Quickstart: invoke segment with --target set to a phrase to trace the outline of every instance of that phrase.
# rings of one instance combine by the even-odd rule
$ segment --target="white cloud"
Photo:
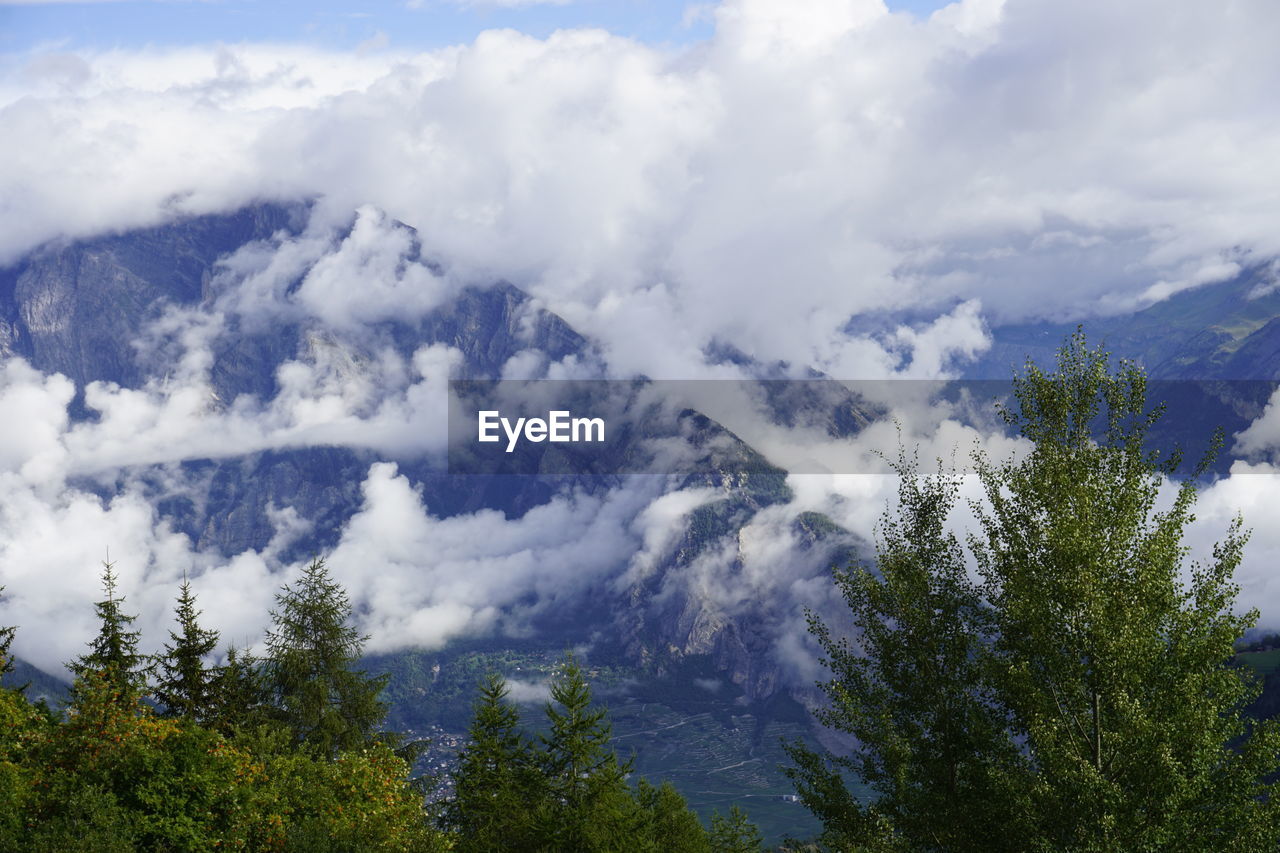
[[[324,198],[306,233],[246,247],[224,262],[207,311],[173,311],[139,345],[177,354],[169,377],[132,390],[99,383],[85,390],[97,421],[68,423],[69,383],[11,359],[0,366],[0,403],[20,426],[0,442],[0,553],[10,591],[5,620],[58,628],[58,639],[22,647],[44,665],[68,657],[86,636],[97,561],[109,544],[139,610],[162,615],[181,568],[192,570],[205,603],[232,639],[255,635],[273,588],[289,571],[271,549],[231,556],[196,554],[130,488],[108,501],[69,485],[66,477],[258,449],[333,443],[392,454],[440,448],[443,383],[456,352],[428,346],[408,360],[367,342],[367,325],[432,310],[468,281],[508,277],[600,343],[614,372],[680,378],[735,375],[735,368],[704,363],[708,344],[728,344],[758,359],[850,378],[938,375],[985,346],[987,320],[1119,310],[1231,275],[1240,263],[1280,253],[1275,192],[1280,105],[1269,85],[1280,73],[1280,6],[1266,0],[1176,5],[1148,0],[962,0],[925,19],[889,13],[879,0],[725,0],[711,42],[672,54],[597,30],[560,31],[544,39],[495,30],[462,47],[414,55],[379,41],[351,54],[269,44],[9,56],[0,80],[0,264],[49,241],[105,233],[275,197]],[[332,561],[344,582],[359,590],[379,649],[501,628],[528,595],[553,600],[615,577],[645,578],[672,545],[669,528],[711,496],[701,492],[563,495],[517,520],[486,512],[440,519],[394,468],[374,466]],[[796,513],[813,508],[866,533],[890,494],[882,477],[791,478],[796,500],[764,514],[687,576],[728,612],[750,594],[795,604],[824,594],[803,575],[780,574]],[[281,367],[274,400],[212,398],[209,348],[231,315],[303,320],[312,331],[303,353]],[[850,444],[758,423],[748,406],[719,413],[773,459],[834,461]],[[1267,478],[1231,477],[1205,497],[1213,519],[1242,504],[1265,517]],[[904,307],[923,320],[873,337],[846,333],[851,315]],[[522,352],[503,369],[512,376],[595,369]],[[1276,446],[1275,404],[1239,441],[1259,454]],[[446,276],[420,262],[395,218],[415,226],[426,250],[450,266]],[[940,412],[929,422],[936,448],[973,437]],[[803,658],[799,624],[776,626],[779,653]],[[888,424],[859,436],[857,451],[896,446]],[[1271,591],[1251,555],[1245,594],[1270,602]],[[278,514],[280,536],[297,535],[293,521]]]
[[[1228,13],[1207,3],[1169,9],[1153,0],[1130,3],[965,0],[922,20],[886,12],[879,0],[825,0],[801,5],[729,0],[716,9],[717,31],[711,42],[675,56],[599,31],[561,31],[541,41],[510,31],[485,32],[469,45],[423,55],[386,50],[341,54],[267,45],[33,56],[0,82],[4,126],[0,255],[10,258],[47,238],[146,224],[180,213],[224,209],[264,195],[325,195],[349,209],[369,202],[421,229],[428,247],[471,275],[509,277],[605,344],[616,370],[694,376],[708,341],[729,341],[758,358],[847,370],[877,356],[840,332],[850,315],[876,308],[918,306],[944,314],[964,299],[979,299],[984,313],[1005,318],[1120,309],[1225,275],[1227,264],[1280,251],[1270,186],[1280,111],[1265,84],[1279,61],[1264,36],[1277,25],[1275,4],[1245,0]]]
[[[545,681],[535,682],[518,679],[507,679],[506,684],[509,691],[509,699],[515,703],[524,704],[541,704],[550,700],[550,683]]]

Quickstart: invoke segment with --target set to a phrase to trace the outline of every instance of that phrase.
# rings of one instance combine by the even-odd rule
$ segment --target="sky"
[[[20,623],[19,650],[54,668],[80,647],[102,542],[109,541],[151,637],[165,621],[174,580],[188,570],[215,625],[237,639],[258,631],[276,582],[296,569],[280,557],[307,525],[278,507],[272,545],[239,555],[201,551],[165,525],[137,482],[141,471],[167,477],[182,460],[320,444],[429,453],[442,383],[460,354],[446,346],[352,360],[340,351],[365,352],[378,321],[429,313],[469,283],[511,280],[595,343],[601,364],[551,362],[527,350],[504,369],[513,374],[572,375],[589,367],[617,377],[734,378],[740,370],[709,356],[730,349],[797,376],[812,368],[845,379],[940,378],[990,346],[992,325],[1030,319],[1074,320],[1131,310],[1280,257],[1279,5],[1272,0],[962,0],[943,6],[887,6],[879,0],[724,0],[718,3],[364,4],[358,18],[334,4],[215,3],[0,4],[0,265],[48,245],[276,199],[318,199],[308,230],[239,251],[219,267],[216,305],[164,314],[137,345],[174,356],[167,378],[133,389],[95,385],[85,396],[97,419],[73,423],[68,380],[1,357],[0,562],[8,589],[0,624]],[[509,519],[487,511],[442,519],[390,462],[370,465],[331,565],[358,594],[377,648],[439,644],[461,634],[500,630],[504,607],[570,592],[592,579],[644,578],[672,544],[665,534],[710,496],[697,491],[560,494],[536,515]],[[755,600],[789,602],[775,639],[780,656],[800,646],[802,607],[825,587],[793,551],[788,526],[804,511],[822,511],[867,538],[893,491],[874,478],[794,479],[795,500],[768,513],[682,579],[730,613]],[[335,343],[282,364],[277,398],[209,406],[211,352],[236,320],[277,315],[303,319]],[[1255,459],[1207,494],[1201,552],[1238,509],[1262,519],[1274,504],[1280,433],[1279,400],[1249,434]],[[1246,598],[1280,625],[1279,529],[1259,528],[1241,576]],[[920,439],[932,454],[978,438],[940,411]],[[411,260],[400,221],[415,228],[444,275]],[[814,452],[891,450],[896,436],[887,424],[858,447],[819,447]],[[761,434],[762,451],[783,456],[811,436]],[[109,501],[82,484],[87,476],[119,488]],[[891,317],[878,329],[852,320]]]
[[[397,48],[430,49],[472,41],[482,30],[511,28],[540,38],[565,28],[599,28],[650,44],[684,45],[711,37],[713,27],[711,4],[673,0],[402,0],[358,3],[298,0],[101,0],[97,2],[42,2],[38,0],[0,0],[0,51],[24,51],[40,44],[76,48],[121,48],[158,47],[220,42],[271,41],[347,50],[382,41]],[[896,0],[887,4],[890,10],[925,16],[946,4],[940,0]]]

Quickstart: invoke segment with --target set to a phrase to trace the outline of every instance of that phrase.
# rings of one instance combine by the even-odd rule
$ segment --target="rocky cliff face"
[[[21,357],[43,372],[64,374],[77,386],[72,418],[95,418],[83,395],[93,381],[149,390],[165,383],[178,355],[138,343],[177,308],[193,330],[193,317],[218,315],[219,332],[207,341],[209,406],[226,410],[240,400],[268,401],[281,392],[281,365],[326,363],[340,378],[371,381],[382,352],[389,349],[408,363],[423,346],[444,345],[461,355],[453,377],[494,378],[517,353],[533,352],[548,362],[597,359],[590,343],[554,314],[532,307],[529,296],[507,282],[461,288],[429,311],[370,322],[359,336],[335,336],[302,316],[281,313],[264,320],[223,310],[225,259],[256,245],[271,246],[305,232],[309,206],[264,204],[228,215],[200,217],[160,227],[43,249],[0,273],[0,358]],[[699,573],[711,559],[730,577],[741,568],[735,536],[761,511],[789,500],[784,472],[764,464],[742,443],[703,418],[701,428],[729,446],[726,462],[676,485],[712,489],[719,498],[693,514],[675,545],[657,557],[651,573],[631,583],[596,590],[591,602],[560,601],[561,619],[584,639],[601,629],[618,638],[632,659],[659,670],[687,655],[707,655],[752,697],[767,697],[783,684],[771,647],[788,603],[712,595],[698,585]],[[287,506],[307,525],[307,531],[281,557],[298,560],[333,546],[361,502],[360,488],[371,464],[388,455],[356,447],[320,444],[203,458],[197,449],[174,465],[136,466],[124,473],[173,527],[187,535],[197,549],[230,555],[266,548],[277,530],[271,514]],[[449,477],[431,460],[409,452],[392,457],[438,517],[495,508],[516,519],[563,491],[564,477]],[[829,525],[797,522],[797,535],[806,542],[795,570],[802,575],[823,573],[849,538]],[[844,431],[861,428],[867,417],[844,406],[831,422]],[[576,488],[607,491],[618,479],[588,478]],[[415,234],[401,263],[425,262]],[[738,475],[730,462],[753,459],[753,474]],[[86,486],[109,498],[113,487],[99,480]],[[302,271],[284,286],[295,289]]]
[[[127,387],[136,387],[146,378],[133,344],[145,326],[169,304],[192,305],[202,301],[217,260],[235,249],[283,230],[297,232],[305,220],[304,205],[261,205],[229,215],[202,217],[166,226],[65,245],[48,245],[0,275],[0,353],[22,356],[43,371],[65,374],[80,387],[96,379],[114,382]]]
[[[311,210],[305,204],[265,204],[226,215],[201,217],[159,227],[43,249],[0,273],[0,358],[21,357],[41,371],[66,375],[79,390],[70,413],[81,420],[96,417],[83,398],[86,385],[99,381],[136,389],[161,387],[178,361],[173,351],[139,345],[161,318],[180,315],[197,332],[200,317],[217,317],[218,332],[207,340],[208,406],[226,411],[240,400],[270,401],[280,393],[282,365],[325,365],[327,382],[376,383],[387,351],[407,364],[421,348],[439,345],[457,354],[453,378],[496,378],[513,357],[530,353],[545,361],[599,361],[591,342],[509,283],[456,287],[428,310],[388,315],[363,324],[359,335],[338,335],[298,311],[259,317],[228,311],[223,302],[227,259],[305,234]],[[790,684],[779,658],[779,637],[803,635],[803,601],[790,591],[823,585],[828,568],[865,555],[866,546],[818,515],[779,513],[791,498],[785,472],[764,463],[753,450],[714,423],[696,415],[697,427],[726,449],[722,457],[672,487],[702,490],[711,497],[678,522],[668,547],[647,557],[645,568],[591,588],[589,600],[557,600],[546,610],[571,643],[594,635],[610,637],[635,661],[660,672],[691,656],[705,656],[752,698],[765,698]],[[332,547],[362,502],[361,485],[374,462],[391,458],[439,518],[495,509],[516,520],[574,487],[589,493],[614,488],[619,478],[451,477],[421,452],[376,452],[352,443],[314,443],[205,458],[195,449],[173,465],[132,467],[114,485],[100,478],[84,485],[107,498],[125,477],[198,549],[229,555],[266,548],[278,530],[271,514],[288,506],[308,530],[280,556],[291,561]],[[1188,292],[1138,314],[1106,320],[1091,331],[1120,353],[1143,359],[1158,377],[1273,378],[1280,369],[1280,298],[1270,267],[1256,267],[1234,282]],[[765,388],[779,424],[802,420],[835,436],[856,433],[882,413],[826,386],[790,382]],[[1029,354],[1047,360],[1070,328],[1044,324],[995,329],[996,346],[970,373],[1002,379]],[[787,542],[785,565],[771,568],[782,581],[761,592],[747,539],[764,536]],[[1200,390],[1242,423],[1258,414],[1267,389]],[[430,265],[416,235],[395,224],[389,228],[406,247],[386,275],[398,275],[406,264]],[[304,264],[278,285],[294,293],[307,270]]]

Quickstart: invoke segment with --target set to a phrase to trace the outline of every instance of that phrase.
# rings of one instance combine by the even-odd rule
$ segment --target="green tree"
[[[12,626],[0,627],[0,679],[13,672],[13,661],[10,652],[11,645],[15,634],[16,628]],[[4,592],[4,587],[0,585],[0,594]]]
[[[822,725],[854,735],[861,747],[849,756],[822,756],[797,743],[786,747],[796,764],[787,770],[805,804],[824,822],[824,842],[832,848],[889,844],[899,838],[909,849],[953,849],[969,838],[985,838],[986,850],[1021,849],[1022,837],[992,832],[1009,824],[1010,784],[1024,761],[983,674],[985,647],[992,633],[992,615],[977,584],[969,578],[962,545],[945,524],[956,503],[960,481],[956,472],[943,469],[933,477],[921,477],[917,461],[903,453],[891,466],[899,478],[897,510],[885,513],[877,530],[877,574],[865,568],[835,571],[835,582],[850,609],[858,640],[856,646],[811,614],[808,622],[823,651],[833,678],[820,685],[831,702],[815,713]],[[863,781],[878,796],[866,805],[852,796],[842,780],[846,772]]]
[[[1273,723],[1253,723],[1242,712],[1258,688],[1250,675],[1229,665],[1235,640],[1256,620],[1256,612],[1236,615],[1233,577],[1247,537],[1236,519],[1207,562],[1188,566],[1184,530],[1191,521],[1198,474],[1175,486],[1166,509],[1157,504],[1163,481],[1179,468],[1178,454],[1161,456],[1147,447],[1150,428],[1164,412],[1147,406],[1145,375],[1125,361],[1114,372],[1104,350],[1090,349],[1080,331],[1061,349],[1056,370],[1047,373],[1031,363],[1014,382],[1015,403],[1000,412],[1029,445],[1029,452],[1005,462],[974,454],[983,497],[972,506],[979,525],[967,540],[979,581],[973,584],[961,573],[961,549],[941,526],[955,500],[954,480],[921,480],[908,468],[897,528],[886,526],[879,557],[880,578],[868,572],[836,574],[857,625],[864,632],[876,613],[895,621],[855,648],[815,621],[815,632],[833,666],[826,722],[860,737],[849,763],[793,748],[798,790],[825,822],[829,841],[890,849],[989,850],[1002,845],[1029,850],[1275,850],[1280,828],[1270,777],[1280,766],[1280,734]],[[874,795],[872,805],[860,806],[843,784],[842,769],[865,773]],[[936,686],[909,685],[903,667],[919,667],[918,681]],[[926,705],[914,716],[907,707],[914,690]]]
[[[713,853],[760,853],[763,849],[763,840],[757,827],[749,821],[747,814],[735,804],[731,806],[728,816],[721,816],[718,812],[713,815],[710,836],[710,848]]]
[[[372,677],[356,669],[366,638],[350,625],[351,606],[345,590],[332,579],[322,559],[314,559],[304,570],[296,584],[283,587],[276,597],[277,607],[271,613],[274,627],[267,635],[266,685],[282,719],[299,743],[307,744],[322,755],[335,756],[339,751],[356,749],[373,741],[387,710],[379,696],[389,677],[385,675]]]
[[[590,690],[584,672],[573,656],[568,655],[552,686],[551,701],[545,707],[550,732],[542,736],[543,749],[542,762],[550,795],[542,815],[549,849],[584,851],[624,850],[634,827],[634,805],[625,779],[632,767],[632,760],[620,762],[610,745],[612,731],[605,707],[593,708]]]
[[[281,849],[296,853],[411,853],[446,850],[443,835],[432,828],[426,816],[422,797],[407,780],[408,767],[387,744],[377,743],[355,752],[345,752],[332,759],[294,748],[267,756],[263,783],[277,831],[264,843],[249,849]]]
[[[178,632],[170,631],[170,639],[156,662],[153,696],[163,707],[164,715],[202,722],[215,713],[218,672],[205,664],[205,658],[213,652],[218,642],[218,633],[201,628],[198,621],[200,611],[196,609],[196,599],[190,588],[190,582],[184,577],[175,611]]]
[[[474,707],[468,745],[461,752],[454,776],[455,795],[447,805],[444,817],[445,826],[457,833],[457,850],[464,852],[503,849],[531,849],[536,847],[534,816],[543,803],[546,787],[539,768],[535,765],[532,744],[520,730],[518,710],[507,701],[508,689],[502,677],[492,673],[482,685]]]
[[[642,778],[637,784],[634,794],[638,815],[637,824],[629,850],[659,853],[709,853],[713,850],[706,831],[681,794],[666,780],[656,787]]]
[[[265,705],[267,698],[267,691],[260,663],[250,651],[230,646],[226,651],[225,662],[214,670],[210,690],[212,696],[210,713],[205,717],[205,723],[226,735],[265,721]]]
[[[94,605],[100,624],[99,633],[90,644],[90,651],[70,664],[69,668],[77,678],[72,690],[72,703],[82,697],[84,680],[91,675],[102,680],[112,689],[112,695],[125,706],[135,704],[145,687],[145,669],[148,659],[138,651],[139,632],[128,630],[137,617],[124,614],[122,607],[125,598],[117,595],[117,580],[113,563],[104,561],[102,580],[105,598]]]
[[[1123,362],[1113,374],[1105,351],[1088,347],[1081,331],[1060,352],[1058,369],[1049,374],[1032,365],[1014,382],[1016,406],[1002,410],[1007,422],[1033,443],[1025,458],[995,462],[979,454],[975,462],[986,500],[977,508],[982,532],[971,543],[995,619],[989,678],[1011,720],[1011,730],[1034,760],[1036,773],[1025,794],[1028,807],[1037,819],[1030,840],[1054,849],[1274,849],[1280,828],[1267,776],[1279,767],[1280,733],[1274,723],[1254,724],[1242,712],[1259,689],[1247,672],[1229,666],[1235,641],[1257,621],[1257,611],[1236,615],[1233,577],[1247,539],[1237,517],[1207,562],[1186,566],[1185,527],[1192,521],[1198,481],[1210,459],[1179,485],[1168,509],[1156,508],[1163,478],[1179,469],[1179,453],[1163,457],[1147,447],[1150,427],[1163,415],[1163,407],[1147,408],[1145,376],[1137,366]]]
[[[47,737],[48,730],[52,728],[52,721],[29,703],[19,691],[0,688],[0,747],[0,850],[15,850],[24,849],[21,842],[27,837],[27,826],[34,801],[38,794],[36,774],[31,755]]]

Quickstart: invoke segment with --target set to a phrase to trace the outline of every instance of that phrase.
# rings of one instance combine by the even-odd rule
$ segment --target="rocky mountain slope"
[[[443,347],[455,354],[451,378],[497,378],[515,356],[532,354],[545,363],[591,364],[598,359],[590,343],[554,314],[534,306],[528,295],[508,283],[452,284],[445,297],[428,310],[366,319],[351,329],[300,310],[304,278],[352,241],[352,223],[342,226],[328,248],[269,283],[274,293],[271,311],[245,310],[246,301],[272,267],[257,256],[307,244],[310,205],[263,204],[245,210],[63,245],[48,246],[0,273],[0,358],[21,358],[44,374],[63,374],[75,383],[72,419],[89,423],[102,416],[85,395],[94,384],[163,396],[178,381],[198,339],[205,410],[216,413],[265,412],[289,392],[285,373],[300,364],[341,390],[383,382],[388,359],[409,365],[424,348]],[[332,548],[361,504],[361,485],[373,463],[392,460],[439,518],[495,509],[515,519],[571,490],[602,494],[619,487],[618,477],[456,477],[444,471],[439,455],[417,448],[369,447],[320,439],[243,452],[204,452],[197,444],[160,464],[127,465],[83,479],[80,485],[108,499],[126,483],[142,490],[157,514],[190,539],[194,549],[227,557],[268,548],[278,530],[277,510],[288,506],[307,530],[277,556],[285,562]],[[690,656],[707,658],[751,698],[766,699],[785,685],[773,645],[789,602],[738,600],[730,606],[701,591],[693,577],[698,561],[713,559],[729,578],[742,569],[736,536],[761,511],[790,500],[784,472],[767,464],[712,421],[699,427],[742,449],[725,456],[755,459],[749,477],[709,467],[672,482],[672,489],[710,489],[711,497],[691,514],[642,575],[595,585],[586,596],[557,602],[540,617],[542,628],[572,645],[605,633],[632,664],[660,674]],[[778,571],[800,578],[822,575],[834,561],[846,560],[856,544],[847,533],[813,514],[793,520],[795,563]],[[391,277],[416,264],[445,279],[410,228],[385,222],[379,235],[404,241]],[[365,390],[375,402],[361,404],[363,416],[376,409],[379,389]]]

